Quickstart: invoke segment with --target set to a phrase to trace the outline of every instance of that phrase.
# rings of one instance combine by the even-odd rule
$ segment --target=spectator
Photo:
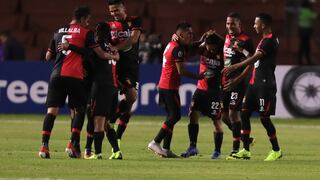
[[[142,33],[140,36],[139,52],[139,56],[141,60],[141,63],[145,64],[146,62],[147,64],[150,58],[151,49],[150,48],[150,44],[147,40],[147,35],[146,33]]]
[[[317,14],[313,9],[311,2],[308,0],[304,0],[301,5],[301,7],[299,10],[298,18],[299,34],[299,41],[300,39],[299,45],[298,60],[298,64],[302,65],[303,63],[303,57],[305,57],[307,62],[307,65],[313,65],[312,61],[310,57],[311,51],[310,42],[312,34],[313,24],[317,17]]]
[[[24,60],[25,58],[25,51],[23,45],[20,43],[12,36],[10,34],[8,31],[4,31],[0,32],[0,42],[3,46],[3,51],[4,55],[3,56],[3,60]]]
[[[287,46],[290,50],[292,42],[291,40],[294,32],[292,31],[296,29],[297,25],[297,16],[300,4],[300,1],[298,0],[287,0],[286,3],[285,10],[286,16],[285,27],[285,31],[287,43]]]

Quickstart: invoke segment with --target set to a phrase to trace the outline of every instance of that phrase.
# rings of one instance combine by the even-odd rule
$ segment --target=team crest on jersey
[[[132,26],[132,22],[127,22],[129,27],[131,27]]]

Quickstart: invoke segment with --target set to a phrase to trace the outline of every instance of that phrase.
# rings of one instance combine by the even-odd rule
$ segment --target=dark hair
[[[237,19],[241,21],[241,18],[240,14],[235,12],[230,12],[232,13],[229,13],[227,17],[233,18]]]
[[[256,17],[260,19],[266,26],[270,26],[272,23],[272,16],[266,13],[261,13],[256,16]]]
[[[178,23],[176,27],[176,31],[179,30],[185,30],[193,26],[189,23],[184,21],[179,23]]]
[[[224,43],[224,42],[219,36],[215,34],[210,34],[212,35],[207,36],[205,40],[205,43],[207,44],[214,45],[212,44],[217,45],[219,46],[219,47],[223,45]]]
[[[122,4],[124,4],[124,1],[122,0],[107,0],[108,5]]]
[[[82,17],[86,17],[90,15],[91,13],[90,8],[86,6],[80,6],[82,7],[77,7],[74,11],[73,15],[75,20],[80,21]]]
[[[111,32],[110,32],[111,30],[109,24],[104,22],[101,22],[97,24],[95,28],[96,32],[96,37],[98,42],[110,42],[111,40]]]

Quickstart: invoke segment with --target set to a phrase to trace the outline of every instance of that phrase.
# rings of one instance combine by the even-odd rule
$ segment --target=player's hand
[[[62,42],[58,43],[58,49],[59,51],[68,50],[69,46],[69,42],[68,41],[64,41],[66,42],[60,43]]]
[[[111,52],[117,52],[118,50],[116,47],[109,44],[110,46],[109,45]]]
[[[228,76],[237,69],[237,67],[235,63],[234,65],[232,65],[228,67],[226,67],[222,70],[222,74],[225,74],[223,75]]]
[[[120,56],[118,52],[114,52],[112,53],[114,56],[114,60],[118,61],[120,58]]]
[[[204,71],[203,74],[204,78],[211,78],[215,76],[213,75],[215,75],[213,70],[207,69],[209,70]]]
[[[224,84],[223,89],[225,91],[229,91],[233,89],[234,89],[234,88],[239,82],[237,78],[233,79],[230,79]]]
[[[178,41],[179,40],[179,36],[175,34],[173,34],[171,38],[171,41]]]

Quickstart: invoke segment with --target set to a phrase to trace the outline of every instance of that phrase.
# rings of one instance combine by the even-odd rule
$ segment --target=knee
[[[49,109],[48,107],[47,114],[50,114],[54,116],[57,116],[59,111],[59,108],[55,107],[50,107]]]
[[[229,118],[232,123],[240,121],[241,116],[240,118],[240,113],[241,112],[232,110],[231,112],[230,110],[229,117]]]

